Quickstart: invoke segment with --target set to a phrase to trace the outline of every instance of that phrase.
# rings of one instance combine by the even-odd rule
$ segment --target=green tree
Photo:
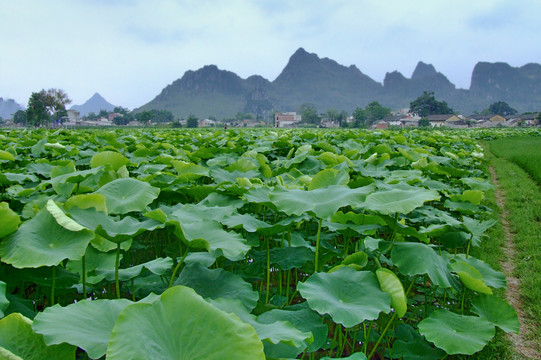
[[[297,110],[297,112],[301,114],[301,122],[303,123],[307,123],[317,125],[321,122],[321,119],[317,111],[316,105],[311,103],[303,103]]]
[[[430,115],[447,114],[455,113],[448,105],[445,101],[438,101],[435,99],[434,92],[430,92],[424,91],[422,95],[410,103],[410,111],[416,114],[421,117],[426,117]]]
[[[421,118],[418,123],[418,126],[421,127],[430,127],[431,125],[428,119],[426,118]]]
[[[56,121],[67,115],[66,108],[67,104],[71,103],[71,101],[66,93],[62,90],[53,88],[32,93],[29,100],[26,114],[27,116],[27,123],[34,126],[46,125],[49,121]]]
[[[383,106],[378,102],[374,101],[370,103],[365,107],[366,118],[368,122],[368,124],[371,124],[388,116],[391,114],[391,109],[388,108]]]
[[[518,111],[505,102],[501,101],[492,104],[488,107],[487,112],[490,114],[496,114],[502,116],[517,115]]]
[[[356,107],[358,108],[355,108],[352,114],[353,117],[355,121],[353,122],[353,126],[357,128],[365,127],[366,125],[366,120],[367,118],[366,113],[364,109],[360,107]]]
[[[150,122],[153,118],[154,117],[152,111],[151,111],[145,110],[147,111],[138,112],[140,113],[135,114],[135,119],[139,122],[146,124]]]
[[[26,112],[23,110],[19,110],[13,114],[13,122],[17,124],[26,124]]]
[[[188,118],[186,123],[186,127],[189,128],[197,128],[198,126],[198,118],[194,115],[190,114]]]

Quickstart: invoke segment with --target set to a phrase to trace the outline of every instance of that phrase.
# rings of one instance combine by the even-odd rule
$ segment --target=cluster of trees
[[[59,122],[67,115],[66,105],[72,102],[63,90],[51,88],[53,89],[43,90],[37,92],[33,92],[30,97],[28,103],[27,111],[20,110],[15,113],[13,117],[13,122],[20,124],[24,124],[37,127]]]
[[[434,92],[430,92],[424,91],[422,95],[410,103],[410,112],[414,113],[423,118],[424,118],[430,115],[435,115],[452,114],[455,112],[448,105],[445,101],[439,101],[435,99]]]
[[[319,114],[316,105],[309,103],[305,103],[298,108],[297,112],[301,114],[302,118],[301,122],[318,126],[323,118],[325,118],[338,123],[342,127],[346,125],[346,121],[349,115],[346,111],[342,110],[342,111],[332,108],[326,110],[325,113]],[[351,125],[354,127],[364,127],[369,126],[375,122],[384,118],[391,114],[391,109],[385,107],[376,101],[373,101],[364,108],[358,107],[353,111],[352,115],[354,120]]]

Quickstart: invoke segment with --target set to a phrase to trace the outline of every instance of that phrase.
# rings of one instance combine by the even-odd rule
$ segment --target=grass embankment
[[[527,337],[539,351],[541,335],[541,157],[537,150],[541,144],[541,138],[530,137],[501,139],[485,144],[486,154],[490,164],[495,170],[499,185],[505,196],[505,208],[510,231],[512,235],[515,249],[514,266],[514,276],[520,280],[520,298],[522,302],[522,309],[525,314],[527,325],[530,330]],[[507,255],[503,249],[506,240],[503,226],[501,222],[490,230],[489,239],[483,243],[483,247],[475,255],[489,263],[496,269],[502,269],[500,261],[505,261]],[[479,359],[499,358],[504,359],[523,359],[523,357],[515,353],[508,339],[500,335],[495,342],[478,355]],[[488,206],[496,210],[495,215],[501,219],[503,213],[496,203],[496,197],[494,192],[490,192],[487,196]]]

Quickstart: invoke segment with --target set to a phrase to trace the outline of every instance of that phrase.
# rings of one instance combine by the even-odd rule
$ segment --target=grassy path
[[[487,154],[491,165],[492,179],[497,188],[494,198],[501,210],[500,215],[504,242],[501,257],[501,268],[508,278],[507,299],[517,310],[521,323],[521,335],[511,336],[511,342],[515,348],[516,352],[530,359],[541,359],[541,187],[536,181],[513,162]]]

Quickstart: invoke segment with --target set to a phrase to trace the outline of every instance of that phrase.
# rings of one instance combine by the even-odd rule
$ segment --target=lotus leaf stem
[[[318,226],[316,242],[315,261],[314,268],[315,266],[314,272],[318,272],[319,270],[319,255],[320,239],[322,223],[322,219],[320,218],[318,222]]]
[[[87,298],[86,279],[86,257],[84,254],[82,257],[82,280],[83,298],[85,299]]]
[[[115,283],[116,293],[117,299],[120,299],[120,295],[119,276],[120,256],[120,242],[117,242],[116,260],[115,263]]]
[[[370,360],[377,349],[381,341],[386,333],[392,322],[396,316],[396,312],[394,312],[393,315],[386,325],[386,326],[381,334],[373,348],[370,353],[367,357]]]
[[[55,298],[55,293],[56,275],[56,267],[55,265],[52,269],[52,276],[51,293],[51,305],[54,305],[55,303],[54,296]]]

